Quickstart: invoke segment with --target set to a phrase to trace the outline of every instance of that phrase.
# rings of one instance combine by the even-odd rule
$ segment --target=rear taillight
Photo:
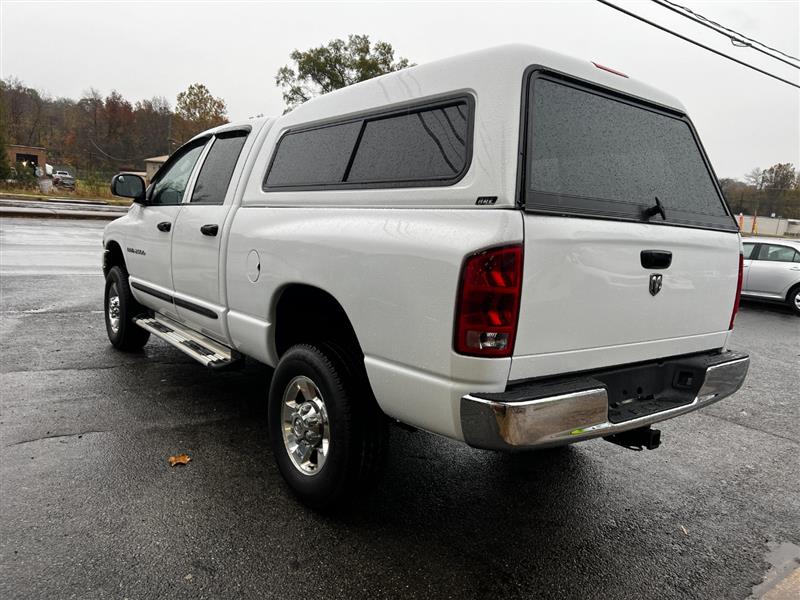
[[[740,302],[741,293],[743,281],[743,256],[740,252],[739,258],[739,262],[738,279],[735,299],[729,326],[729,330],[732,330],[734,327],[734,322],[739,308]]]
[[[517,327],[521,286],[523,250],[522,245],[514,245],[486,250],[467,257],[463,266],[456,310],[456,321],[454,347],[458,353],[475,356],[490,357],[506,357],[512,355]]]

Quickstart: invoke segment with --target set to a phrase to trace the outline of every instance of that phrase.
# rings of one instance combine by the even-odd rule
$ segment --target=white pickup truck
[[[108,225],[104,234],[105,312],[109,339],[120,350],[140,349],[153,334],[211,368],[223,368],[249,356],[275,368],[268,394],[269,435],[279,469],[294,493],[316,508],[343,502],[381,469],[388,424],[394,421],[488,449],[515,450],[555,446],[600,437],[637,449],[657,447],[660,434],[649,425],[708,405],[740,389],[749,365],[748,355],[726,349],[741,293],[742,269],[741,238],[690,119],[678,100],[611,69],[530,46],[511,45],[405,69],[314,99],[285,115],[226,125],[198,135],[171,156],[148,187],[136,175],[118,174],[112,183],[113,193],[135,199],[128,214]]]

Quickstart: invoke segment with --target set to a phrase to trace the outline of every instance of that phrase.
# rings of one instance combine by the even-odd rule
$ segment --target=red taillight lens
[[[513,351],[518,319],[521,285],[523,249],[521,244],[487,250],[468,257],[464,263],[456,309],[455,349],[458,353],[475,356],[494,357],[509,357]]]
[[[739,309],[741,293],[743,281],[743,256],[740,252],[739,261],[738,280],[736,294],[731,317],[729,326],[729,330],[732,330],[734,328],[734,324],[735,318]]]

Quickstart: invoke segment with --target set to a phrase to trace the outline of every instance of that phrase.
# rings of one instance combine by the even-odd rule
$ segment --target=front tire
[[[789,292],[787,299],[787,304],[791,308],[795,315],[800,316],[800,284],[792,288]]]
[[[355,359],[332,344],[300,344],[290,348],[282,357],[274,373],[270,389],[268,412],[270,442],[281,475],[300,500],[314,509],[325,509],[337,507],[360,491],[374,484],[382,468],[385,455],[387,423],[370,392]]]
[[[109,340],[115,348],[125,351],[133,351],[140,350],[149,339],[150,333],[136,325],[133,321],[134,317],[147,310],[135,300],[129,287],[128,274],[124,267],[114,266],[110,270],[106,278],[104,300],[106,329]]]

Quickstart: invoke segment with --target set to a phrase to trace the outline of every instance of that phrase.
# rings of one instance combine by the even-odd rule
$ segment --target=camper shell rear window
[[[686,117],[675,112],[553,73],[534,70],[527,81],[523,143],[525,156],[522,168],[522,201],[526,211],[578,216],[738,231],[727,207],[691,124]],[[647,217],[644,211],[656,205],[657,197],[667,218],[657,214]]]

